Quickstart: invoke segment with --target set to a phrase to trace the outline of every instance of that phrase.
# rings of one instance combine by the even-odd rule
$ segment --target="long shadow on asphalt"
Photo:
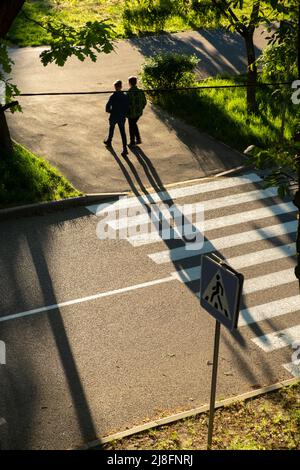
[[[48,320],[58,352],[61,364],[63,368],[70,393],[76,414],[80,432],[83,442],[89,442],[96,439],[97,435],[90,410],[81,381],[80,377],[64,325],[63,319],[59,307],[55,311],[48,314]],[[38,278],[40,282],[41,291],[43,296],[45,305],[57,304],[58,302],[56,298],[55,291],[43,251],[43,244],[40,239],[46,237],[40,232],[39,236],[34,240],[30,237],[26,237]]]
[[[151,209],[155,203],[152,195],[142,182],[141,178],[134,164],[129,156],[121,159],[112,148],[110,152],[118,164],[130,186],[133,193],[144,205],[150,217]],[[137,146],[131,149],[137,160],[142,167],[155,194],[159,196],[164,207],[175,208],[180,212],[181,210],[174,202],[162,182],[150,158],[145,154],[141,148]],[[174,233],[173,229],[170,225],[170,239],[162,240],[170,251],[170,260],[173,264],[175,269],[187,288],[195,295],[199,296],[199,280],[195,281],[189,280],[185,270],[189,268],[201,265],[201,254],[181,260],[173,260],[171,250],[180,246],[182,247],[187,245],[185,239],[177,240],[171,240]],[[229,350],[236,356],[237,352],[235,342],[238,342],[239,346],[246,350],[247,342],[242,333],[238,330],[229,334],[234,338],[235,343],[225,337],[225,343]],[[257,381],[246,360],[240,355],[238,355],[239,368],[248,379],[255,385]],[[270,382],[277,380],[266,361],[261,361],[260,367],[266,380]],[[260,336],[264,334],[264,331],[258,323],[252,322],[248,326],[255,336]],[[194,233],[197,237],[202,236],[195,225],[188,221]],[[275,246],[280,246],[280,239],[275,237],[269,241]],[[276,326],[270,318],[267,323],[274,331],[278,330]],[[164,215],[160,214],[162,220],[164,224],[170,224],[169,220],[165,219]],[[217,254],[220,258],[224,259],[223,254],[216,249],[213,252]],[[134,181],[126,167],[127,164],[137,183],[137,185]],[[247,308],[247,304],[244,299],[241,305],[242,309]],[[187,219],[181,212],[183,225]],[[261,190],[261,186],[255,184],[256,188]],[[205,236],[203,242],[207,241],[211,243]],[[289,236],[290,241],[294,241],[292,236]],[[280,222],[283,220],[278,216]],[[289,357],[287,352],[287,358]]]
[[[24,337],[20,336],[21,325],[17,325],[16,329],[12,328],[14,320],[0,323],[0,339],[5,341],[7,336],[8,360],[6,366],[0,366],[0,381],[1,385],[0,408],[0,418],[4,417],[7,423],[0,427],[0,449],[26,449],[31,448],[31,434],[35,436],[36,395],[40,395],[37,377],[31,362],[30,354],[26,350],[26,343],[31,341],[30,335],[41,335],[40,341],[43,342],[43,336],[47,331],[49,325],[57,350],[59,359],[69,391],[78,426],[79,432],[83,443],[89,442],[96,439],[97,435],[90,410],[65,328],[60,309],[56,308],[49,313],[39,316],[29,324],[25,321],[23,333]],[[59,228],[67,220],[72,220],[76,225],[76,218],[80,218],[85,215],[85,210],[80,208],[75,211],[60,212],[41,219],[37,230],[36,224],[30,225],[29,220],[23,219],[17,227],[21,230],[16,233],[14,222],[8,223],[11,228],[10,247],[11,251],[8,256],[5,252],[5,243],[1,245],[0,256],[1,262],[0,275],[2,271],[10,285],[15,287],[12,298],[9,303],[13,312],[15,301],[27,308],[31,302],[30,294],[26,285],[19,276],[18,268],[20,262],[19,255],[21,244],[27,245],[40,287],[42,305],[52,305],[58,302],[45,255],[49,241],[48,227],[54,225]],[[6,287],[0,284],[0,295],[4,295]],[[50,377],[49,384],[50,390],[56,388]],[[51,437],[47,437],[51,447]],[[7,312],[7,306],[1,313]],[[14,351],[10,351],[13,344]]]

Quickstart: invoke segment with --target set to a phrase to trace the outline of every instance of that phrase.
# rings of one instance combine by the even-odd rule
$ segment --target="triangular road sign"
[[[208,303],[214,308],[227,318],[231,320],[231,316],[225,291],[224,287],[224,283],[222,277],[221,270],[218,270],[212,278],[207,287],[202,297]]]

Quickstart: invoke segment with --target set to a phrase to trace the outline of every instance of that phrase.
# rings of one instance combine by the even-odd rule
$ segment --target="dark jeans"
[[[137,123],[139,119],[139,117],[135,118],[128,118],[129,125],[130,141],[132,143],[134,143],[141,140],[139,131]]]
[[[115,120],[110,119],[109,122],[109,135],[107,140],[110,142],[112,141],[116,124],[118,125],[120,133],[122,139],[123,149],[125,150],[127,146],[127,139],[125,129],[125,123],[126,119],[125,118],[117,121]]]

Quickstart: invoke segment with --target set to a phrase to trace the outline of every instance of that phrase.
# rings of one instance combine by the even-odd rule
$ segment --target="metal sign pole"
[[[216,389],[217,383],[217,373],[218,367],[219,351],[220,333],[221,323],[216,319],[215,331],[214,348],[213,365],[211,385],[210,409],[209,415],[208,436],[207,449],[209,450],[211,449],[213,433],[213,428],[215,408]]]

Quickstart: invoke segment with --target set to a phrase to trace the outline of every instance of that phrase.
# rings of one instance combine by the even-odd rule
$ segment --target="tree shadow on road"
[[[236,73],[246,72],[245,48],[243,39],[236,33],[231,33],[224,30],[198,30],[191,33],[177,34],[166,33],[161,35],[138,38],[132,38],[128,40],[144,57],[151,57],[161,53],[174,52],[189,55],[196,55],[200,61],[196,69],[200,77],[214,76],[221,73],[238,74]],[[257,58],[261,52],[260,47],[255,47]]]
[[[63,226],[66,219],[76,225],[76,217],[81,217],[86,213],[82,208],[75,217],[74,211],[50,215],[50,220],[46,217],[35,219],[33,223],[26,218],[6,224],[9,228],[3,231],[6,237],[11,229],[15,233],[9,244],[11,256],[7,256],[3,245],[0,254],[2,273],[10,288],[14,288],[13,297],[7,300],[3,313],[6,319],[3,323],[0,316],[0,339],[7,340],[8,354],[8,362],[4,369],[0,371],[1,383],[0,416],[6,418],[7,424],[0,428],[0,438],[4,449],[31,449],[37,442],[44,448],[65,448],[63,434],[69,432],[74,436],[74,429],[68,427],[72,421],[77,422],[78,432],[84,444],[97,438],[95,426],[60,310],[54,286],[48,266],[49,251],[53,228],[58,229]],[[27,319],[22,317],[14,319],[14,313],[19,311],[20,305],[26,310],[39,303],[46,306],[54,306],[49,313],[31,316]],[[52,370],[56,355],[52,348],[52,338],[57,351],[57,356],[68,391],[65,390],[59,378],[59,370]],[[21,267],[24,262],[24,252],[32,261],[32,271],[28,277],[28,282]],[[63,416],[57,416],[62,410],[61,406],[70,400],[71,404],[70,413],[66,413],[64,422]],[[36,422],[37,416],[42,423],[43,431],[40,439],[37,434],[37,429],[41,430],[41,424]],[[50,358],[44,362],[43,373],[41,361],[46,353]],[[42,417],[41,404],[45,405],[44,418]],[[57,421],[57,434],[53,435],[56,419]],[[32,284],[32,279],[36,279],[36,285]],[[65,427],[63,433],[61,426]]]

